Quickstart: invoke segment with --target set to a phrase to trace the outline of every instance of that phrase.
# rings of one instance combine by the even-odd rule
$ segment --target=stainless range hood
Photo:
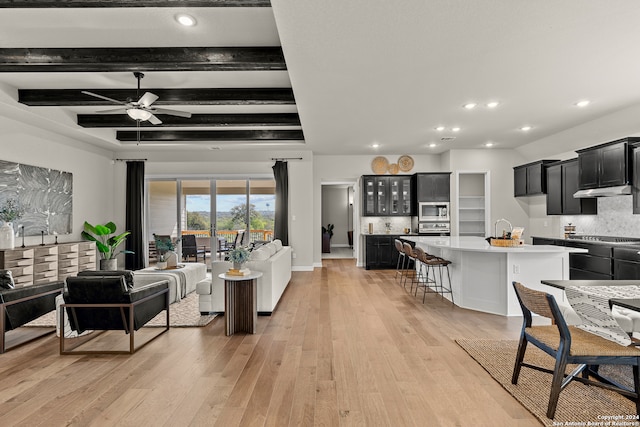
[[[575,198],[583,198],[606,197],[619,196],[624,195],[628,195],[632,194],[632,187],[629,185],[621,185],[623,186],[618,186],[601,188],[597,188],[577,191],[573,196]]]

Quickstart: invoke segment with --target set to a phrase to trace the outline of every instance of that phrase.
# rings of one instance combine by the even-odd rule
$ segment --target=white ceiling
[[[146,47],[175,46],[261,46],[282,45],[289,72],[147,72],[141,87],[293,87],[306,144],[295,148],[320,154],[437,153],[453,148],[478,148],[490,140],[499,148],[517,147],[563,132],[599,118],[599,129],[617,137],[621,124],[615,113],[640,104],[640,2],[633,0],[567,0],[559,1],[502,0],[464,1],[438,0],[272,0],[272,8],[188,8],[2,9],[0,13],[0,47]],[[95,145],[119,151],[138,149],[120,146],[112,129],[84,129],[76,125],[75,114],[96,111],[87,107],[27,107],[17,103],[17,89],[136,87],[132,73],[0,73],[0,113]],[[190,112],[295,112],[297,106],[188,106]],[[187,11],[199,21],[195,28],[181,28],[174,20],[175,13]],[[623,127],[640,134],[640,118],[627,117]],[[437,125],[462,127],[460,133],[434,131]],[[292,149],[290,145],[268,145],[269,152]],[[593,101],[587,108],[578,108],[573,104],[582,98]],[[501,103],[493,111],[481,105],[494,99]],[[214,143],[184,148],[197,150],[226,144]],[[463,104],[473,101],[481,106],[465,111]],[[528,134],[517,129],[526,123],[534,127]],[[442,136],[456,136],[453,142],[441,143]],[[144,149],[170,150],[176,147],[148,147]],[[370,147],[375,142],[381,144],[377,152]],[[247,143],[239,148],[256,150]]]

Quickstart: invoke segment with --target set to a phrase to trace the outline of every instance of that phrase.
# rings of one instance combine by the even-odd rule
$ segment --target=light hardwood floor
[[[539,422],[513,398],[455,343],[454,339],[474,337],[516,339],[522,320],[466,311],[441,300],[438,295],[427,295],[426,304],[406,292],[394,279],[394,271],[368,271],[356,267],[353,259],[323,260],[324,267],[311,272],[296,272],[273,316],[258,318],[258,334],[224,336],[224,319],[220,317],[205,328],[174,328],[132,356],[59,356],[57,339],[52,335],[0,355],[0,425],[57,426],[71,425],[164,426],[265,426],[354,426],[540,426]]]

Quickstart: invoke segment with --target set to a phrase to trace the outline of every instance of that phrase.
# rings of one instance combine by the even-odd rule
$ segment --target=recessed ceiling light
[[[589,105],[590,103],[590,101],[588,100],[582,100],[578,102],[575,105],[579,107],[585,107]]]
[[[430,143],[428,146],[431,148],[433,148],[437,146],[437,144],[435,143]]]
[[[442,131],[446,128],[443,126],[439,126],[434,129],[438,131]]]
[[[489,108],[494,108],[498,106],[499,104],[499,102],[493,101],[488,103],[485,105]]]
[[[450,131],[454,132],[458,132],[462,129],[459,127],[454,127],[450,129],[452,130]]]
[[[179,14],[175,16],[175,18],[181,25],[189,27],[195,26],[197,22],[195,18],[189,15],[185,14]]]
[[[520,127],[521,132],[522,131],[526,131],[524,132],[531,130],[532,128],[531,126],[527,125]]]
[[[485,142],[485,147],[491,147],[495,144],[491,142],[487,142],[486,144]]]
[[[463,106],[466,109],[471,109],[475,108],[477,104],[475,103],[468,103]]]
[[[373,143],[372,146],[372,148],[376,149],[379,148],[379,144],[377,143]]]

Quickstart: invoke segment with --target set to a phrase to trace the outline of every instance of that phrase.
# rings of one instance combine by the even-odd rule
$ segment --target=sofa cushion
[[[269,243],[264,245],[264,248],[269,251],[270,256],[274,255],[277,251],[276,245],[271,242]]]
[[[283,245],[281,240],[280,239],[276,239],[272,242],[275,246],[277,251],[280,251],[282,249]]]
[[[126,286],[129,291],[134,288],[134,276],[132,271],[128,270],[118,270],[112,271],[102,270],[96,271],[90,270],[86,270],[78,273],[78,277],[87,276],[123,276],[125,280]]]
[[[13,289],[15,286],[11,271],[9,270],[0,270],[0,289]]]
[[[269,249],[268,251],[265,247],[261,247],[257,249],[256,249],[251,252],[249,260],[252,261],[264,261],[268,259],[271,255]]]

